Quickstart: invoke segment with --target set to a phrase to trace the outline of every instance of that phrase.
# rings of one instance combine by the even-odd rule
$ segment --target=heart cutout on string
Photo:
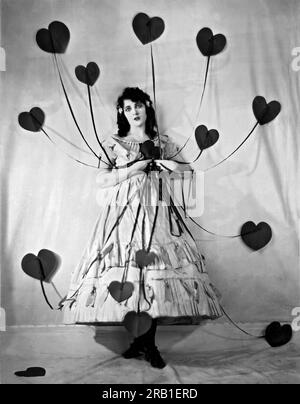
[[[43,270],[46,275],[46,277],[44,281],[49,282],[53,277],[58,267],[59,263],[59,262],[55,253],[50,250],[46,249],[43,249],[39,251],[38,256],[42,264],[42,266]]]
[[[95,62],[89,62],[86,67],[80,65],[75,68],[75,74],[78,80],[81,82],[90,86],[93,86],[97,80],[100,74],[100,70],[98,66]]]
[[[164,32],[165,26],[163,19],[159,17],[154,17],[150,18],[147,14],[143,13],[138,13],[134,18],[132,24],[134,32],[137,37],[142,43],[144,45],[152,42],[159,38],[162,34]]]
[[[156,254],[153,252],[148,252],[145,250],[139,250],[136,252],[135,261],[136,259],[136,264],[141,268],[145,267],[151,264],[154,264],[156,259],[158,258]]]
[[[154,145],[153,141],[149,140],[148,140],[140,144],[140,151],[143,155],[145,159],[159,159],[160,155],[160,151],[159,147]]]
[[[152,322],[152,318],[148,313],[144,312],[140,312],[138,313],[134,311],[131,311],[126,314],[124,318],[124,325],[128,332],[130,332],[134,337],[138,337],[144,334],[151,328]]]
[[[243,241],[248,247],[254,250],[258,250],[262,248],[267,244],[268,244],[272,237],[272,230],[270,226],[264,222],[260,222],[257,226],[253,221],[248,221],[242,226],[240,234]]]
[[[218,140],[219,139],[219,135],[218,131],[214,129],[208,130],[206,126],[205,125],[201,125],[196,128],[195,133],[195,138],[197,143],[200,150],[203,150],[210,147],[215,144]]]
[[[45,115],[43,111],[38,107],[34,107],[28,112],[23,112],[19,114],[18,119],[19,125],[24,129],[32,132],[36,132],[40,131],[44,123],[45,119]]]
[[[266,102],[265,98],[261,96],[256,96],[258,97],[255,97],[252,104],[253,112],[256,118],[260,125],[263,125],[268,123],[275,119],[280,112],[281,110],[281,104],[277,101],[272,101],[268,103]]]
[[[201,53],[205,56],[211,56],[216,55],[222,51],[225,48],[226,44],[226,38],[223,34],[219,34],[213,35],[213,33],[211,29],[206,27],[206,28],[201,29],[198,33],[196,39],[197,45]]]
[[[38,377],[45,376],[46,372],[46,371],[44,368],[40,367],[30,367],[23,371],[18,371],[14,372],[15,375],[21,377]]]
[[[37,31],[36,37],[36,41],[40,49],[46,52],[51,53],[63,53],[66,51],[70,38],[70,32],[67,26],[63,23],[59,21],[54,21],[48,25],[48,29],[44,28]]]
[[[265,333],[265,338],[268,343],[271,347],[278,347],[282,346],[286,344],[291,340],[293,335],[293,331],[291,325],[287,324],[282,326],[279,322],[273,322],[267,326]]]
[[[58,265],[58,261],[54,253],[49,250],[44,249],[39,251],[38,256],[31,253],[25,255],[22,260],[21,265],[24,272],[31,277],[35,279],[44,281],[48,283],[53,276]]]
[[[119,303],[128,299],[131,297],[134,289],[134,287],[133,283],[129,282],[125,282],[121,283],[117,281],[112,281],[108,287],[109,292],[112,297]]]

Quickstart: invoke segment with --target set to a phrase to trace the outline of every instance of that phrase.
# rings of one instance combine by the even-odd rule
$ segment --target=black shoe
[[[146,347],[145,350],[145,359],[150,363],[152,367],[161,369],[165,367],[167,365],[166,364],[161,356],[159,351],[156,346],[151,346],[153,347]]]
[[[136,358],[138,357],[144,354],[144,348],[139,344],[135,341],[130,345],[130,347],[121,355],[126,359]]]

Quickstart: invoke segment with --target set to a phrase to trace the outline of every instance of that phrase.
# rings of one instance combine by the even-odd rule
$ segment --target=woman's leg
[[[157,320],[153,318],[152,323],[150,329],[144,334],[136,338],[135,339],[136,343],[141,346],[143,347],[148,346],[155,346],[155,337],[157,326]]]
[[[157,322],[156,319],[153,319],[152,322],[150,329],[144,334],[138,337],[134,338],[134,340],[131,344],[129,348],[123,353],[123,357],[127,359],[134,358],[141,356],[145,351],[145,346],[155,346],[155,335],[157,326]]]
[[[160,353],[155,344],[155,337],[157,326],[157,320],[153,319],[150,329],[144,334],[134,339],[133,343],[131,345],[128,350],[123,353],[123,358],[135,358],[139,356],[143,353],[145,353],[145,359],[150,362],[151,366],[158,368],[162,368],[166,366],[166,365],[160,354]]]

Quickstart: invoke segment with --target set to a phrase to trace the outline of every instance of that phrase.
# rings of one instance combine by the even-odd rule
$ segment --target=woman
[[[101,191],[101,210],[95,227],[80,263],[72,275],[71,285],[68,296],[68,306],[65,311],[65,320],[69,323],[100,323],[121,324],[128,312],[146,312],[152,317],[152,324],[146,333],[136,338],[122,357],[127,358],[134,358],[143,354],[153,367],[162,368],[166,365],[155,344],[156,324],[197,324],[204,318],[217,318],[222,314],[216,295],[205,270],[204,258],[198,250],[192,235],[179,218],[180,214],[176,208],[166,180],[164,185],[155,180],[161,177],[160,171],[171,172],[181,172],[184,166],[169,159],[179,150],[166,136],[158,136],[154,109],[149,96],[138,88],[126,88],[117,101],[117,114],[118,134],[104,142],[105,152],[102,156],[98,181]],[[129,290],[126,300],[120,299],[120,287],[126,283]],[[142,265],[137,259],[137,254],[142,251],[147,262]],[[155,147],[152,151],[144,147],[150,139]]]

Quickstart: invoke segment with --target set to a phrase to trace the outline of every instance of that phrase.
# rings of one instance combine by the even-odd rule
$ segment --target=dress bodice
[[[111,161],[116,163],[117,166],[121,166],[133,161],[142,157],[140,150],[140,146],[143,142],[128,140],[126,138],[122,138],[117,135],[113,135],[108,138],[103,142],[103,146],[105,149]],[[162,159],[168,159],[172,157],[178,151],[179,147],[166,135],[160,135],[160,140],[162,151]],[[155,146],[159,146],[159,140],[158,135],[153,141]],[[103,160],[107,161],[106,157],[103,152]]]

